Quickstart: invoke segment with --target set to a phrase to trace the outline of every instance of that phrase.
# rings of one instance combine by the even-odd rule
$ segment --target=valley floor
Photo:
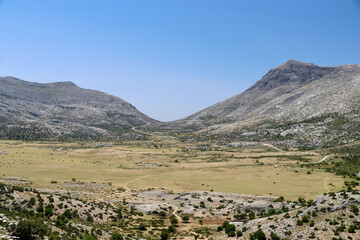
[[[269,237],[272,232],[281,238],[296,239],[307,239],[314,234],[322,240],[330,236],[340,236],[341,231],[326,234],[323,230],[329,222],[325,217],[329,215],[329,220],[338,215],[347,220],[339,221],[348,227],[359,217],[351,213],[352,206],[357,204],[358,198],[356,194],[350,195],[338,194],[316,198],[330,192],[337,192],[344,189],[344,178],[326,169],[338,158],[326,151],[317,151],[303,152],[292,149],[285,151],[266,143],[258,143],[245,147],[230,145],[221,145],[205,142],[182,142],[170,137],[152,136],[150,141],[103,142],[76,142],[72,143],[56,142],[36,142],[0,141],[1,182],[5,188],[1,207],[7,209],[3,214],[11,216],[15,226],[21,218],[17,212],[31,210],[46,223],[51,224],[55,220],[55,232],[65,239],[84,234],[101,239],[109,239],[115,231],[128,238],[165,239],[161,234],[167,234],[178,239],[226,239],[235,234],[247,239],[260,228]],[[64,214],[64,195],[71,212],[77,212],[77,217],[65,219],[70,222],[90,227],[79,227],[71,236],[65,234],[63,225],[56,226],[56,221]],[[41,201],[43,207],[50,206],[53,215],[47,216],[36,210],[40,201],[36,198],[45,199]],[[219,227],[226,220],[237,229],[224,232]],[[28,203],[31,197],[36,199],[36,203],[29,207]],[[320,230],[313,230],[317,223],[321,224]],[[309,227],[310,220],[314,221],[313,226]],[[108,206],[105,210],[99,206]],[[16,186],[22,187],[20,192]],[[334,206],[340,206],[333,211]],[[10,234],[11,227],[6,232]]]

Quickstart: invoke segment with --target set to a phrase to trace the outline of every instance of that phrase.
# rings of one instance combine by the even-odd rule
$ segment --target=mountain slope
[[[239,142],[269,142],[276,145],[282,145],[286,147],[317,148],[330,147],[349,143],[360,140],[360,64],[346,65],[334,67],[321,67],[314,64],[303,63],[292,59],[268,72],[265,76],[246,91],[240,94],[205,109],[186,118],[167,124],[164,129],[174,129],[186,132],[197,130],[197,132],[188,134],[189,140],[194,137],[201,139],[219,139],[222,143]]]
[[[288,121],[299,121],[329,113],[348,113],[359,110],[360,70],[360,64],[335,67],[320,67],[316,65],[292,60],[290,60],[285,63],[269,71],[265,76],[246,91],[229,99],[214,105],[179,121],[181,123],[191,124],[204,122],[204,119],[213,123],[224,122],[224,119],[233,122],[255,119],[268,119]]]
[[[35,128],[42,133],[56,138],[58,137],[83,135],[92,138],[112,136],[111,131],[103,130],[114,126],[118,129],[142,125],[149,123],[155,123],[156,121],[138,111],[135,107],[123,100],[114,96],[94,90],[83,89],[70,82],[63,82],[42,84],[25,81],[11,77],[0,77],[0,118],[3,123],[0,134],[4,136],[8,135],[5,130],[14,125],[18,129],[22,129]]]

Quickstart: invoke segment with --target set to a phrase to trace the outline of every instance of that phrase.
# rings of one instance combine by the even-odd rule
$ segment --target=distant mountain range
[[[143,114],[129,103],[119,98],[98,91],[83,89],[70,82],[64,82],[43,84],[28,82],[11,77],[0,77],[0,136],[4,138],[17,139],[120,139],[127,137],[134,138],[141,137],[141,131],[134,131],[136,126],[153,130],[162,130],[191,131],[195,133],[212,135],[217,134],[239,140],[272,140],[282,144],[294,146],[304,142],[312,142],[311,146],[326,146],[324,138],[333,144],[345,143],[357,140],[356,134],[360,131],[359,117],[360,109],[360,64],[348,65],[333,67],[321,67],[311,63],[304,63],[292,59],[269,71],[261,80],[244,92],[214,105],[183,119],[172,122],[164,123],[159,122]]]

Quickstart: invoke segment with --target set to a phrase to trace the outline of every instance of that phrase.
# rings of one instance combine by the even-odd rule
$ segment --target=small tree
[[[147,230],[146,225],[144,223],[140,223],[139,228],[139,230],[143,231]]]
[[[47,234],[48,230],[47,227],[42,220],[38,219],[34,220],[21,220],[14,228],[12,234],[22,240],[31,240],[36,239],[35,236],[39,236],[37,237],[42,238]]]
[[[30,208],[31,208],[35,205],[36,201],[34,197],[31,197],[29,201],[28,202],[27,207]]]
[[[236,229],[235,225],[231,224],[227,224],[225,227],[225,232],[228,234],[233,232],[234,234]]]
[[[176,216],[174,214],[170,216],[170,221],[172,225],[177,225],[178,224],[178,220]]]
[[[359,208],[357,206],[353,205],[350,206],[352,212],[356,215],[358,215],[359,211]]]
[[[23,239],[30,240],[35,239],[35,238],[32,233],[32,227],[29,221],[20,221],[16,227],[12,234],[15,236],[20,237],[18,238]]]
[[[188,223],[190,219],[189,215],[186,214],[182,216],[182,220],[184,223]]]
[[[161,240],[167,240],[169,237],[169,233],[167,229],[163,229],[161,232],[160,236],[161,238]]]
[[[259,230],[251,234],[250,235],[250,239],[253,240],[266,240],[266,237],[264,232],[260,229]]]
[[[166,216],[166,212],[164,211],[160,211],[159,214],[160,217],[165,218]]]
[[[270,236],[271,238],[271,240],[280,240],[280,237],[275,233],[271,232]]]

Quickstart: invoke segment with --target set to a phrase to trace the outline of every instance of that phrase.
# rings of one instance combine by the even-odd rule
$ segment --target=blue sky
[[[179,119],[232,96],[240,93],[256,82],[269,70],[291,58],[320,65],[335,65],[360,63],[360,4],[358,0],[215,0],[75,0],[0,0],[0,76],[14,76],[28,81],[41,82],[72,81],[82,87],[99,90],[118,96],[136,106],[139,110],[156,119],[165,121]]]

